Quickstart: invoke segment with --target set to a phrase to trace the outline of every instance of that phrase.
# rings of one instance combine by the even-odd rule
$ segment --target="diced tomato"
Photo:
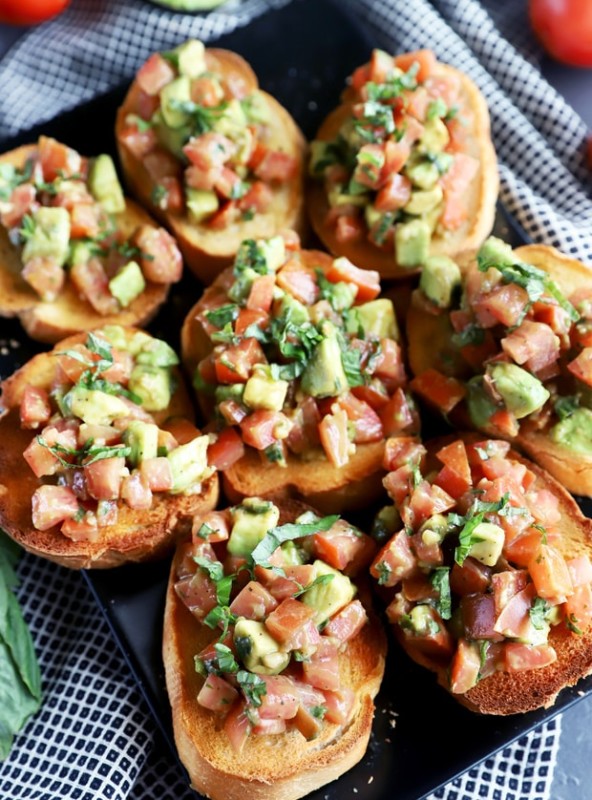
[[[417,564],[415,556],[411,550],[410,539],[405,530],[401,530],[392,537],[376,556],[370,568],[371,575],[378,580],[379,585],[390,587],[394,586],[404,578],[412,575],[416,568]]]
[[[573,587],[577,587],[586,585],[592,582],[592,562],[587,554],[583,554],[572,559],[566,561]]]
[[[406,103],[406,113],[421,123],[425,122],[429,105],[432,99],[426,88],[421,86],[413,90],[405,92],[403,96]]]
[[[324,720],[331,723],[343,725],[349,721],[355,702],[355,694],[354,690],[348,687],[340,687],[338,691],[324,692],[325,700],[324,704],[326,709]]]
[[[200,431],[196,428],[194,424],[184,417],[178,416],[174,416],[167,419],[161,426],[162,430],[171,434],[176,442],[175,446],[185,444],[200,436]]]
[[[217,177],[219,168],[212,167],[207,170],[193,165],[185,168],[183,175],[185,184],[188,188],[200,191],[213,191]]]
[[[20,419],[21,427],[27,429],[36,429],[47,423],[51,415],[51,409],[48,392],[42,388],[29,384],[25,387],[20,404]]]
[[[72,177],[81,171],[82,163],[82,158],[76,151],[61,143],[52,138],[40,135],[37,149],[38,159],[42,167],[44,180],[47,182],[52,182],[61,175],[63,177]]]
[[[367,622],[368,617],[365,609],[361,602],[357,599],[352,601],[333,616],[329,621],[323,630],[323,635],[335,638],[341,643],[348,641],[356,636]]]
[[[37,437],[33,438],[23,453],[24,458],[35,475],[39,477],[55,474],[60,468],[60,461],[48,448],[56,445],[67,450],[75,450],[77,441],[76,434],[73,430],[58,431],[55,427],[51,426],[43,429],[42,435],[45,446],[38,441]],[[62,460],[72,461],[73,457],[65,453],[59,453]]]
[[[270,274],[257,277],[253,281],[247,300],[246,309],[252,311],[256,311],[268,313],[270,310],[273,302],[273,298],[276,279],[274,274]]]
[[[451,665],[450,678],[450,691],[454,694],[464,694],[476,685],[479,679],[481,664],[481,657],[479,647],[475,642],[471,642],[461,638],[458,642],[457,648],[453,657]]]
[[[375,271],[358,268],[347,259],[342,257],[334,260],[325,272],[325,277],[333,283],[344,282],[352,284],[357,287],[357,291],[355,300],[356,304],[364,303],[375,299],[380,293],[380,274]]]
[[[72,239],[85,238],[95,238],[99,232],[99,225],[100,209],[93,205],[79,204],[73,207],[70,211],[70,236]]]
[[[402,388],[398,388],[385,406],[378,411],[382,423],[385,436],[395,436],[400,433],[412,431],[417,427],[418,422],[416,413],[409,400]]]
[[[563,602],[573,593],[573,586],[568,568],[562,553],[552,545],[541,543],[529,563],[528,568],[538,595],[544,599],[551,600],[555,602]]]
[[[592,347],[585,347],[578,356],[567,365],[568,370],[577,378],[592,387]]]
[[[11,193],[9,202],[2,204],[3,208],[0,212],[0,221],[2,225],[9,229],[15,227],[20,227],[23,218],[25,214],[29,213],[37,207],[36,198],[36,190],[34,185],[30,183],[24,183],[14,188]]]
[[[490,480],[494,480],[508,474],[513,477],[517,483],[521,484],[526,472],[526,466],[518,462],[508,460],[499,456],[492,456],[482,462],[481,468],[484,476]]]
[[[251,722],[246,713],[247,709],[245,701],[241,700],[232,706],[226,717],[224,724],[224,732],[228,739],[234,752],[238,754],[241,753],[248,738],[251,728]]]
[[[112,347],[111,351],[113,362],[107,369],[101,371],[101,377],[110,382],[119,382],[124,384],[128,383],[133,369],[135,365],[133,357],[129,352]],[[98,360],[96,353],[93,357]]]
[[[292,452],[299,454],[319,444],[320,442],[318,427],[321,418],[318,406],[314,398],[307,395],[298,405],[290,417],[292,423],[292,427],[286,439],[286,444]]]
[[[530,490],[525,497],[527,506],[529,510],[538,522],[546,526],[553,526],[561,520],[561,514],[558,497],[549,490],[546,489]]]
[[[333,412],[328,414],[323,417],[318,427],[321,444],[329,460],[333,466],[340,468],[347,464],[349,460],[352,447],[348,433],[348,418],[346,412],[341,408],[335,408]]]
[[[234,324],[234,330],[237,336],[242,336],[250,325],[256,325],[263,329],[267,327],[269,322],[269,316],[266,312],[257,310],[250,310],[246,308],[240,310],[238,316]]]
[[[514,672],[540,668],[548,666],[556,661],[557,657],[556,650],[550,645],[532,645],[509,642],[505,646],[505,668],[507,672]]]
[[[376,357],[373,375],[377,376],[385,385],[388,391],[392,392],[406,383],[406,377],[404,363],[401,348],[397,342],[392,339],[386,338],[380,339],[380,348]]]
[[[194,573],[183,577],[174,584],[174,588],[177,594],[194,616],[198,619],[202,619],[217,605],[216,586],[203,569],[199,569]]]
[[[175,76],[175,72],[171,64],[158,53],[153,53],[139,70],[136,75],[136,80],[141,89],[149,95],[156,95],[160,92],[162,88],[173,80]]]
[[[296,599],[289,597],[282,601],[269,615],[265,620],[265,626],[274,639],[283,644],[292,639],[315,615],[315,610],[311,607]]]
[[[206,678],[202,687],[197,696],[197,702],[203,707],[215,712],[224,713],[226,714],[238,697],[238,692],[234,687],[221,677],[215,674],[211,673]]]
[[[465,153],[460,152],[455,154],[452,165],[440,180],[444,193],[444,210],[440,222],[446,229],[455,229],[459,227],[468,215],[466,196],[468,188],[479,169],[479,161]]]
[[[234,199],[237,195],[237,191],[241,185],[241,180],[238,174],[231,168],[224,166],[216,170],[216,176],[214,182],[214,187],[218,194],[229,200]]]
[[[213,131],[209,131],[193,138],[182,148],[184,153],[192,164],[205,171],[209,170],[213,168],[217,169],[221,167],[232,158],[236,151],[236,146],[232,140],[222,134]]]
[[[398,55],[394,57],[394,64],[405,72],[409,71],[416,63],[418,66],[418,71],[416,77],[419,84],[430,78],[436,67],[437,62],[433,51],[427,49],[423,49],[412,52]]]
[[[412,464],[422,467],[425,457],[427,451],[421,442],[415,437],[397,437],[395,438],[390,438],[386,441],[383,461],[383,465],[386,470],[391,471],[396,470],[405,465]]]
[[[239,435],[234,428],[229,427],[219,433],[215,442],[209,445],[208,450],[208,463],[218,470],[225,470],[229,468],[244,456],[244,444]]]
[[[219,383],[246,383],[251,374],[253,367],[257,364],[266,364],[267,360],[259,342],[253,338],[242,339],[238,344],[226,347],[215,359],[215,366],[216,378]]]
[[[319,288],[317,282],[316,276],[313,270],[300,262],[297,258],[291,258],[282,267],[277,274],[276,280],[278,287],[286,291],[302,303],[306,305],[312,305],[317,301],[319,294]]]
[[[94,498],[98,500],[114,500],[119,498],[123,476],[123,470],[125,466],[125,458],[121,457],[113,457],[96,461],[88,465],[84,466],[84,473],[87,484],[89,494]]]
[[[100,536],[97,516],[92,512],[87,511],[81,519],[70,518],[65,520],[60,529],[61,533],[73,541],[78,542],[82,541],[91,542],[96,541]]]
[[[393,72],[394,60],[392,56],[384,51],[376,48],[372,52],[368,68],[368,80],[377,83],[384,83]]]
[[[470,466],[480,466],[486,458],[497,457],[504,458],[508,453],[510,449],[510,443],[502,440],[491,439],[478,442],[470,443],[466,444],[466,451]]]
[[[119,312],[119,303],[111,294],[108,286],[109,280],[102,263],[98,258],[91,258],[88,262],[75,264],[71,267],[69,275],[74,285],[83,298],[88,301],[97,312],[105,315]]]
[[[421,607],[425,610],[427,621],[424,629],[418,632],[405,627],[402,631],[408,647],[432,659],[440,661],[448,661],[454,652],[454,640],[445,625],[440,615],[435,608],[426,605]]]
[[[202,543],[206,540],[209,544],[228,540],[231,526],[231,519],[229,510],[223,511],[212,511],[194,518],[192,528],[192,539],[194,543]]]
[[[387,404],[389,397],[387,390],[383,382],[377,378],[373,378],[370,383],[365,385],[352,387],[351,391],[354,396],[366,403],[375,410],[379,410]]]
[[[524,320],[519,326],[502,339],[500,343],[504,351],[519,365],[525,365],[526,369],[536,373],[550,366],[559,359],[560,349],[560,340],[548,325],[530,320]]]
[[[292,596],[300,591],[314,580],[315,574],[315,568],[310,564],[305,565],[298,565],[281,567],[286,576],[279,575],[272,570],[257,566],[255,569],[257,580],[261,581],[275,598],[280,601]]]
[[[264,450],[285,436],[277,434],[283,434],[285,430],[289,429],[290,423],[288,419],[283,413],[279,412],[263,410],[257,410],[244,419],[240,426],[241,431],[244,443],[258,450]]]
[[[283,675],[276,675],[270,676],[262,675],[261,677],[266,686],[266,692],[261,697],[261,705],[258,710],[259,715],[261,719],[291,719],[295,717],[300,701],[298,690],[294,682],[290,677]]]
[[[268,183],[275,182],[285,182],[290,180],[296,175],[298,168],[298,163],[295,157],[285,152],[268,150],[254,170],[255,174],[262,180]]]
[[[411,490],[414,469],[412,465],[408,463],[388,473],[383,480],[384,487],[398,508],[409,494]]]
[[[359,240],[363,236],[365,229],[363,220],[355,215],[341,214],[335,219],[336,228],[335,232],[336,240],[342,244]]]
[[[515,593],[508,601],[498,614],[494,627],[494,631],[508,638],[520,639],[525,638],[529,631],[531,623],[529,614],[533,601],[536,596],[536,590],[534,584],[530,583],[523,589]]]
[[[239,209],[243,212],[248,212],[263,213],[267,211],[273,199],[273,191],[269,185],[263,181],[259,180],[253,182],[250,188],[244,196],[237,201]]]
[[[423,479],[412,491],[409,502],[409,510],[414,527],[435,514],[440,514],[450,510],[455,507],[456,501],[442,489],[438,486]]]
[[[411,196],[411,182],[407,177],[397,173],[391,173],[387,178],[385,183],[381,187],[377,194],[374,204],[377,210],[384,212],[391,212],[396,211],[406,205]]]
[[[484,593],[488,588],[492,580],[491,568],[468,556],[463,562],[462,566],[455,562],[450,573],[450,587],[452,592],[456,595],[462,596],[477,593]]]
[[[118,139],[137,159],[141,160],[154,149],[157,143],[157,138],[153,127],[141,132],[136,124],[128,124],[118,133]]]
[[[498,431],[502,435],[511,438],[515,438],[519,432],[519,423],[514,414],[507,409],[499,409],[490,416],[489,424]]]
[[[145,156],[143,160],[144,167],[155,184],[160,185],[165,177],[178,177],[181,171],[180,163],[176,157],[161,147],[157,147]]]
[[[230,606],[230,611],[237,616],[252,620],[264,620],[266,616],[275,610],[278,606],[278,602],[268,590],[260,583],[256,581],[249,581],[234,598]],[[273,631],[270,631],[274,637]]]
[[[35,256],[25,263],[21,271],[21,276],[34,290],[43,300],[50,302],[56,299],[63,287],[65,282],[65,270],[52,258],[39,256]]]
[[[218,410],[226,423],[230,426],[239,425],[245,418],[248,414],[247,408],[234,400],[228,399],[218,404]]]
[[[375,190],[379,188],[381,172],[385,160],[384,153],[384,145],[371,143],[362,145],[357,156],[357,163],[352,178],[353,180],[370,189]]]
[[[520,567],[526,568],[530,562],[538,548],[544,536],[550,544],[557,540],[559,534],[554,534],[550,532],[543,533],[535,528],[528,528],[525,532],[521,532],[517,535],[513,537],[507,537],[503,552],[506,559],[510,562]]]
[[[314,653],[309,660],[303,662],[303,671],[306,681],[315,688],[328,691],[337,691],[340,687],[339,664],[338,652],[337,647],[332,640],[324,639],[319,645]]]
[[[383,434],[382,423],[377,413],[366,403],[362,400],[358,400],[350,391],[338,398],[337,403],[346,413],[348,418],[353,424],[355,432],[354,437],[354,443],[364,443],[378,441],[383,438]]]
[[[496,620],[495,603],[493,595],[489,593],[475,593],[462,596],[460,604],[461,616],[465,636],[471,640],[490,640],[501,639],[500,634],[493,629]]]
[[[183,268],[183,261],[182,256],[175,240],[164,228],[158,228],[148,225],[142,225],[134,236],[134,242],[141,251],[140,261],[144,277],[151,282],[167,284],[180,280]]]
[[[564,608],[566,619],[571,630],[577,629],[581,631],[587,627],[592,621],[592,585],[588,582],[587,584],[579,585],[574,588],[574,592],[568,597],[565,603]]]
[[[134,471],[128,476],[123,478],[120,493],[122,498],[127,504],[131,508],[135,510],[142,510],[149,509],[152,504],[152,492],[141,476],[140,472]]]
[[[32,524],[38,530],[44,531],[49,529],[69,518],[76,516],[80,509],[78,499],[72,490],[66,486],[42,485],[35,490],[32,497]]]
[[[508,570],[496,573],[491,578],[491,582],[496,614],[498,617],[511,599],[517,594],[526,588],[528,581],[528,573],[524,570]]]
[[[513,283],[497,285],[491,292],[482,296],[479,303],[479,308],[483,309],[493,316],[496,321],[507,327],[515,326],[523,315],[529,301],[528,294],[525,289]]]
[[[76,343],[67,349],[73,352],[72,356],[64,353],[57,356],[59,367],[64,376],[72,383],[77,383],[84,371],[88,369],[95,361],[95,356],[84,345]]]
[[[418,572],[403,580],[401,586],[401,591],[404,598],[412,603],[431,601],[437,599],[437,593],[428,576],[422,572]],[[413,544],[418,541],[418,534],[411,538]]]
[[[78,431],[77,440],[79,447],[83,446],[91,439],[93,443],[101,445],[104,444],[109,445],[121,440],[121,434],[113,426],[103,425],[94,425],[82,423]]]
[[[117,524],[119,514],[119,510],[117,501],[102,500],[97,503],[96,518],[98,527],[101,528]]]
[[[144,459],[140,464],[140,472],[142,480],[149,488],[153,492],[161,492],[170,491],[173,487],[174,481],[169,459],[165,457],[153,457],[155,458]]]
[[[436,455],[439,460],[444,464],[444,468],[440,473],[436,481],[439,486],[447,491],[447,486],[453,489],[452,496],[456,498],[460,496],[470,489],[472,485],[472,477],[466,449],[463,440],[457,440],[438,451]]]
[[[318,532],[313,535],[313,551],[315,555],[336,569],[342,571],[347,570],[348,574],[354,574],[369,564],[376,550],[376,546],[371,537],[355,529],[343,520],[338,520],[329,530]]]
[[[353,73],[351,79],[351,84],[354,89],[358,92],[370,79],[370,64],[366,64],[357,68]]]
[[[410,388],[426,401],[433,404],[441,411],[446,414],[450,413],[464,398],[466,394],[466,389],[463,383],[455,378],[446,376],[435,369],[431,368],[421,373],[411,381]]]

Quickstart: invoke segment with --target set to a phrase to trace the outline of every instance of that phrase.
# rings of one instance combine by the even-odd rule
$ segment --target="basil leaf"
[[[546,627],[549,616],[552,610],[552,608],[548,602],[540,597],[536,597],[533,601],[528,613],[533,627],[537,630],[542,630]]]
[[[341,358],[343,369],[350,387],[361,386],[365,383],[361,370],[361,355],[360,351],[343,347],[341,351]]]
[[[438,594],[438,598],[434,606],[442,618],[442,619],[447,620],[451,618],[452,612],[451,592],[449,579],[450,571],[450,567],[437,567],[433,572],[430,579],[432,585]]]
[[[237,682],[241,689],[248,703],[253,706],[258,707],[262,704],[261,698],[267,693],[265,681],[259,676],[244,670],[239,670],[236,676]]]
[[[302,538],[320,531],[328,531],[339,518],[339,515],[331,515],[309,524],[290,523],[276,527],[268,531],[252,552],[250,558],[252,564],[257,565],[266,566],[269,558],[277,548],[284,542],[291,540]]]
[[[226,645],[218,642],[214,644],[214,648],[217,657],[218,667],[221,672],[229,673],[233,674],[239,672],[239,667],[230,648]]]
[[[209,322],[216,327],[222,329],[229,323],[234,322],[238,316],[239,312],[239,308],[237,304],[226,304],[210,311],[206,312],[206,317]]]

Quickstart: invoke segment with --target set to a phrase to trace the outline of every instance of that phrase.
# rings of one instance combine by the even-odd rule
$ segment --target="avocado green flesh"
[[[579,407],[571,415],[560,421],[553,426],[550,432],[550,437],[556,444],[561,445],[569,449],[573,452],[583,455],[592,456],[592,410]]]

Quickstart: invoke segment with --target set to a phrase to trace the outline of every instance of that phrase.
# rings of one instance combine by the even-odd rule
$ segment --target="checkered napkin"
[[[26,555],[20,565],[20,599],[32,631],[41,665],[45,695],[43,707],[18,738],[10,756],[0,767],[0,798],[108,800],[189,800],[191,796],[169,756],[153,744],[154,723],[81,576]],[[391,51],[430,47],[443,59],[466,71],[479,84],[490,106],[493,135],[500,160],[502,201],[531,237],[592,263],[592,199],[584,162],[585,125],[579,117],[541,77],[536,68],[537,53],[524,16],[524,4],[509,0],[377,0],[341,0],[342,7],[350,7],[377,45]],[[231,0],[219,10],[203,16],[175,14],[136,0],[74,0],[69,10],[59,18],[28,33],[0,64],[0,138],[12,135],[112,87],[134,71],[153,50],[168,48],[191,35],[208,40],[248,23],[254,17],[284,5],[290,0]],[[548,800],[560,733],[560,718],[556,718],[431,796],[445,800]]]

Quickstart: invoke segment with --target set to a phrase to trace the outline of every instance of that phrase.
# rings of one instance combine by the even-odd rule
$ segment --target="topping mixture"
[[[381,513],[380,528],[392,536],[374,559],[370,572],[382,587],[392,587],[394,594],[386,613],[411,652],[449,670],[451,692],[463,693],[497,670],[513,672],[547,666],[556,660],[556,653],[549,641],[550,627],[560,625],[579,636],[592,620],[592,565],[587,554],[566,560],[562,554],[561,511],[557,497],[541,485],[536,475],[509,453],[509,443],[495,439],[469,444],[454,440],[435,455],[442,466],[424,476],[425,447],[409,437],[388,441],[385,453],[385,468],[392,470],[383,481],[396,506]]]
[[[32,494],[33,527],[43,531],[60,524],[61,533],[74,540],[97,540],[102,529],[116,524],[122,500],[130,509],[146,510],[151,507],[154,493],[189,494],[200,492],[201,483],[214,472],[207,462],[208,436],[203,436],[185,419],[176,429],[172,424],[160,429],[153,415],[168,409],[174,389],[171,369],[179,360],[168,344],[141,331],[130,332],[118,326],[106,326],[101,330],[87,335],[86,343],[51,352],[56,364],[54,383],[46,389],[32,385],[25,387],[20,407],[21,428],[38,431],[23,454],[32,471],[44,483]]]
[[[196,702],[224,717],[224,728],[234,749],[240,752],[249,735],[282,733],[288,730],[299,730],[307,740],[317,736],[326,722],[345,726],[356,705],[353,691],[340,684],[339,655],[349,640],[356,636],[368,619],[349,576],[366,567],[376,548],[371,538],[336,516],[319,518],[311,510],[298,517],[295,522],[278,526],[280,511],[272,502],[249,497],[236,507],[194,519],[192,542],[187,544],[177,572],[176,592],[195,617],[217,635],[195,658],[195,668],[205,679]]]
[[[446,344],[450,378],[433,368],[417,376],[412,385],[417,393],[448,413],[464,399],[473,425],[493,435],[508,437],[544,429],[548,430],[552,440],[582,454],[592,453],[592,306],[589,292],[579,292],[568,300],[545,271],[529,264],[519,262],[508,245],[492,237],[485,242],[478,255],[478,269],[468,274],[459,300],[460,270],[448,259],[439,259],[435,269],[428,261],[414,302],[430,313],[448,315],[453,330],[452,341]]]
[[[193,223],[205,223],[213,229],[223,229],[233,223],[267,211],[273,199],[273,188],[294,179],[298,170],[298,161],[290,154],[270,147],[269,108],[264,95],[258,90],[252,91],[237,74],[219,74],[208,69],[208,56],[201,41],[191,40],[172,51],[152,55],[138,72],[135,114],[128,115],[121,139],[134,156],[142,162],[154,184],[152,202],[163,210],[179,214],[186,213]]]
[[[196,317],[213,344],[213,351],[199,363],[194,380],[196,388],[211,400],[221,432],[215,466],[224,470],[243,455],[245,444],[260,451],[264,459],[284,466],[289,455],[315,459],[323,452],[334,467],[346,465],[358,444],[379,441],[389,435],[417,430],[418,418],[410,398],[404,391],[406,379],[392,301],[380,297],[379,274],[357,268],[345,258],[331,259],[325,255],[300,252],[298,238],[292,235],[257,241],[244,241],[213,307],[204,308]]]
[[[327,223],[335,227],[338,241],[345,242],[366,238],[375,246],[394,253],[398,265],[411,268],[424,263],[428,255],[432,236],[458,229],[468,216],[465,193],[479,169],[479,162],[464,151],[472,114],[460,92],[460,79],[453,74],[439,72],[434,54],[427,50],[393,57],[380,50],[374,50],[370,62],[355,71],[346,94],[347,105],[341,107],[343,120],[336,137],[329,141],[313,141],[310,174],[323,182],[329,205]]]
[[[42,300],[51,302],[58,298],[68,278],[81,296],[101,315],[116,314],[143,293],[147,282],[168,284],[179,280],[182,272],[182,257],[173,238],[163,229],[141,224],[130,236],[124,236],[118,225],[118,216],[126,211],[125,199],[111,157],[105,154],[88,160],[70,148],[49,137],[40,136],[34,156],[19,170],[9,163],[0,163],[0,222],[7,232],[11,242],[20,249],[22,277]]]

